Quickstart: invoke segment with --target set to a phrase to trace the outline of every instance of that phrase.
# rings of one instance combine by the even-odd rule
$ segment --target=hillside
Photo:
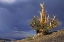
[[[18,40],[15,42],[64,42],[64,29],[60,29],[62,30],[56,30],[58,31],[51,33],[53,34],[44,35],[40,37],[36,37],[33,39],[28,39]]]

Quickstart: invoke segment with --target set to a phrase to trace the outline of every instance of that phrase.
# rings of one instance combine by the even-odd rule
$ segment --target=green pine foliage
[[[49,22],[47,22],[44,26],[43,24],[41,25],[45,27],[43,28],[42,28],[45,34],[57,27],[58,27],[59,23],[60,24],[59,20],[56,19],[52,20],[54,19],[50,19]],[[39,33],[38,31],[41,29],[39,28],[41,28],[39,19],[37,17],[33,17],[32,21],[31,19],[30,22],[30,27],[34,30]],[[50,21],[52,25],[50,27]]]

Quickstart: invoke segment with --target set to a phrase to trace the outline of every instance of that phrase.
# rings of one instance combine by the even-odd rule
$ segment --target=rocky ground
[[[52,34],[40,36],[41,37],[35,37],[34,39],[30,38],[27,38],[22,40],[18,40],[15,42],[64,42],[64,29],[60,29],[62,30],[58,30],[57,32],[53,32]]]

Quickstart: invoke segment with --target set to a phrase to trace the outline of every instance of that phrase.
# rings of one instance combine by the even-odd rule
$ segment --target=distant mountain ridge
[[[0,38],[0,40],[8,40],[10,39]]]
[[[10,38],[0,38],[0,40],[11,41],[17,40],[18,39]]]

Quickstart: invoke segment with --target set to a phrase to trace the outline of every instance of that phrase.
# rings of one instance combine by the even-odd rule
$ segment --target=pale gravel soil
[[[19,42],[64,42],[64,29],[60,30],[58,30],[58,31],[53,33],[49,35],[44,35],[40,37],[35,37],[35,39],[31,40],[25,40],[27,39],[21,40],[16,41]]]

